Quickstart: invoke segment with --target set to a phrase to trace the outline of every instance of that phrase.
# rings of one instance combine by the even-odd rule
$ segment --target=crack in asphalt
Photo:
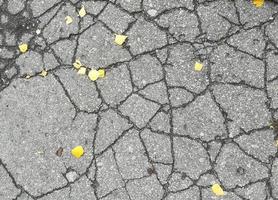
[[[4,169],[15,188],[20,190],[7,199],[24,200],[23,194],[28,196],[24,199],[47,199],[51,195],[69,188],[68,198],[76,194],[73,190],[76,184],[85,177],[90,182],[93,193],[94,199],[110,199],[122,189],[124,194],[119,198],[126,199],[171,199],[181,197],[200,199],[212,199],[206,192],[214,181],[220,183],[228,194],[227,199],[254,199],[239,191],[261,183],[265,183],[264,200],[278,199],[275,181],[278,175],[274,173],[277,150],[268,152],[269,156],[267,160],[262,160],[259,153],[243,147],[236,141],[244,136],[251,136],[258,132],[269,131],[273,132],[273,144],[278,135],[265,123],[257,122],[252,113],[246,127],[237,124],[237,115],[233,113],[241,110],[232,110],[232,106],[223,104],[222,94],[226,102],[241,101],[235,107],[244,106],[247,100],[243,98],[239,101],[236,96],[241,96],[240,91],[248,90],[250,94],[255,93],[250,102],[256,106],[256,99],[260,94],[265,101],[255,108],[260,109],[268,113],[268,123],[278,117],[278,107],[274,107],[278,94],[270,91],[270,84],[274,84],[277,92],[278,84],[278,71],[272,78],[268,77],[271,65],[268,61],[269,53],[278,53],[278,43],[269,35],[268,28],[278,20],[278,3],[264,2],[269,7],[273,6],[271,17],[257,22],[252,25],[252,18],[247,23],[240,6],[245,0],[225,1],[237,16],[227,17],[219,0],[192,0],[192,9],[181,4],[177,6],[163,5],[163,1],[153,1],[154,5],[147,5],[151,1],[140,0],[140,11],[132,11],[128,10],[123,0],[110,1],[106,0],[84,1],[53,1],[47,9],[43,8],[41,13],[34,17],[31,1],[23,1],[23,8],[16,14],[10,14],[8,6],[12,1],[4,0],[0,5],[0,51],[6,50],[11,53],[12,57],[5,57],[9,54],[0,54],[0,102],[4,97],[4,92],[13,87],[16,89],[15,82],[19,80],[25,80],[21,67],[17,62],[22,55],[17,50],[17,44],[27,39],[31,51],[41,54],[43,67],[47,64],[45,57],[46,53],[53,55],[58,64],[52,68],[48,69],[49,77],[53,78],[62,89],[65,96],[74,109],[74,115],[71,119],[72,124],[76,123],[78,116],[82,114],[95,115],[96,119],[92,132],[91,138],[92,157],[83,170],[75,180],[43,192],[26,189],[24,182],[18,180],[15,169],[10,169],[11,162],[15,162],[7,155],[0,154],[0,167]],[[70,88],[60,74],[62,70],[71,70],[72,66],[65,63],[61,55],[57,51],[56,45],[63,41],[71,42],[75,48],[68,49],[71,53],[68,63],[73,63],[80,54],[82,43],[81,37],[88,31],[99,25],[112,35],[116,32],[111,25],[99,19],[109,5],[114,6],[119,12],[132,18],[132,22],[122,22],[127,24],[122,33],[128,35],[133,33],[137,25],[142,26],[144,22],[166,37],[166,43],[162,38],[158,38],[163,44],[152,43],[152,39],[139,47],[144,49],[134,53],[134,43],[141,41],[131,41],[136,36],[131,36],[122,48],[128,55],[124,60],[117,60],[118,54],[104,66],[93,67],[105,67],[108,75],[114,70],[126,67],[132,91],[117,100],[113,97],[116,105],[111,105],[103,88],[104,82],[94,82],[90,83],[96,92],[95,98],[101,101],[93,111],[81,108],[79,103],[83,100],[73,95]],[[212,57],[221,44],[227,46],[235,52],[246,56],[254,61],[263,62],[263,86],[257,86],[232,73],[233,68],[228,72],[234,75],[234,81],[217,80],[213,77],[216,72],[222,80],[226,71],[215,71]],[[200,98],[207,95],[216,106],[219,119],[223,121],[224,132],[220,135],[216,132],[213,139],[207,139],[202,136],[196,137],[185,128],[184,133],[178,130],[177,113],[182,112],[181,120],[186,117],[185,109],[193,107]],[[79,18],[76,30],[53,41],[51,37],[47,38],[44,34],[38,35],[34,32],[39,28],[43,34],[60,14],[62,9],[68,6],[77,11],[83,2],[103,3],[96,13],[86,12],[93,21],[85,22],[87,18]],[[172,24],[167,27],[160,22],[162,17],[177,11],[191,13],[196,17],[198,32],[193,40],[186,40],[182,34],[177,36],[180,30]],[[131,126],[122,129],[116,138],[109,139],[109,143],[100,150],[97,138],[101,138],[100,132],[100,122],[107,120],[103,114],[111,110]],[[204,81],[199,88],[189,81],[183,79],[184,62],[189,62],[185,60],[175,60],[174,52],[179,46],[186,52],[191,50],[193,55],[188,55],[191,62],[199,60],[205,63],[206,70],[191,81]],[[227,29],[216,39],[211,39],[199,9],[203,6],[207,7],[215,5],[221,14],[217,13],[223,23],[229,23],[229,27],[220,27]],[[154,81],[142,80],[142,86],[138,85],[141,77],[135,76],[134,66],[139,59],[149,56],[157,62],[161,71],[160,77]],[[108,155],[112,151],[112,160],[123,184],[104,193],[100,188],[110,184],[100,172],[102,166],[98,165],[97,160]],[[232,145],[241,152],[238,156],[247,162],[221,168],[216,168],[222,162],[224,149],[228,145]],[[157,161],[156,156],[167,144],[160,143],[159,139],[152,142],[151,146],[143,136],[146,130],[158,136],[165,137],[169,143],[171,161]],[[143,156],[145,160],[139,161],[133,160],[134,165],[126,163],[129,155],[124,153],[122,148],[129,146],[123,142],[134,136],[139,140],[131,144],[130,148],[138,148],[137,152],[133,155],[135,159]],[[169,130],[158,130],[151,124],[161,112],[169,118]],[[181,180],[187,178],[192,182],[185,187],[174,190],[169,189],[173,178],[176,173],[183,174]],[[180,89],[192,95],[192,99],[185,100],[178,105],[172,105],[174,89]],[[262,34],[262,39],[241,38],[238,44],[235,38],[242,33],[254,30]],[[142,94],[147,89],[160,83],[165,86],[165,90],[161,91],[163,96],[156,99],[156,93]],[[187,162],[199,163],[200,171],[196,172],[192,169],[185,169],[180,166],[187,165]],[[185,141],[191,145],[192,152],[182,149],[178,149],[176,145]],[[146,9],[149,6],[160,11],[156,16],[149,16]],[[214,180],[204,185],[200,184],[203,178],[208,175],[214,176]],[[200,118],[200,123],[193,127],[195,132],[199,132],[200,126],[207,126],[204,120]],[[220,95],[217,88],[231,88],[235,90],[234,94],[225,91]],[[252,39],[255,50],[250,49],[242,43]],[[124,82],[121,88],[113,88],[115,93],[125,90],[127,86]],[[35,71],[29,82],[37,80],[40,71]],[[230,184],[223,174],[231,173],[230,179],[237,179]],[[162,166],[170,169],[162,179]],[[211,153],[214,142],[220,145],[219,149]],[[206,150],[204,155],[200,153],[198,158],[193,151]],[[234,168],[241,174],[241,178],[237,178],[233,173]],[[262,42],[262,51],[258,49],[255,42]],[[66,161],[62,161],[67,170],[72,168]],[[157,72],[151,75],[151,70],[145,74],[150,77],[155,77]],[[189,191],[195,191],[196,187],[198,192],[190,197]],[[259,168],[262,175],[253,176]],[[196,158],[207,160],[207,165],[203,161],[197,162]],[[238,133],[234,133],[233,124],[238,128]],[[153,193],[149,194],[145,186],[150,190],[154,187]],[[203,107],[198,112],[202,114],[207,108]],[[176,76],[176,82],[171,79],[172,73]],[[217,129],[211,131],[208,124],[208,132],[213,134]],[[144,180],[149,180],[149,187],[144,184]],[[161,103],[161,98],[165,98],[167,103]],[[165,9],[156,8],[160,3]],[[49,13],[48,20],[41,20]],[[212,21],[210,25],[217,29],[216,25]],[[93,88],[85,88],[82,92],[86,92]],[[189,157],[183,157],[179,154],[189,154]],[[254,171],[250,170],[248,165],[253,165]],[[165,55],[159,54],[161,50],[165,50]],[[122,171],[126,164],[127,172]],[[135,107],[138,100],[140,108]],[[165,125],[162,119],[159,125]],[[224,162],[230,162],[228,156]],[[103,35],[97,35],[92,37],[103,37]],[[141,40],[145,40],[146,36],[142,36]],[[38,45],[38,37],[42,40]],[[118,82],[113,76],[111,80]],[[139,63],[138,68],[145,64]],[[11,75],[7,73],[14,69]],[[109,16],[102,16],[110,20]],[[112,124],[117,123],[110,119]],[[13,126],[10,131],[16,130]],[[176,71],[176,67],[182,67]],[[6,134],[0,130],[0,134]],[[125,178],[133,175],[133,178]],[[10,40],[11,35],[15,38]],[[3,112],[6,107],[2,106]],[[136,102],[131,101],[136,98]],[[139,171],[143,168],[144,172]],[[211,123],[215,122],[209,119]]]

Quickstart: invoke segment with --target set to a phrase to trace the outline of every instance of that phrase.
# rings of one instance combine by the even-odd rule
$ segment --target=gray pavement
[[[60,0],[0,0],[0,200],[273,200],[278,199],[278,136],[278,4],[274,1],[266,1],[259,9],[249,0]],[[105,69],[105,77],[92,81],[87,77],[89,69]],[[77,58],[87,68],[86,75],[79,75],[73,65]],[[77,159],[70,153],[75,146],[82,146],[85,154]],[[128,36],[123,45],[117,45],[114,41],[116,33]],[[217,183],[225,193],[220,195],[212,189]],[[20,44],[28,44],[27,52],[19,52]],[[204,66],[200,71],[194,68],[196,61]],[[86,12],[85,16],[78,13],[83,5]],[[66,17],[72,21],[66,23]]]

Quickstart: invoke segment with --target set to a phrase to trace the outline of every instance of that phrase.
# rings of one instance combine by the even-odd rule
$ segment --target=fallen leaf
[[[86,68],[85,67],[81,67],[78,71],[77,73],[81,75],[85,75],[86,73]]]
[[[264,4],[264,0],[253,0],[253,4],[258,8],[263,6]]]
[[[82,5],[81,9],[79,11],[79,15],[81,18],[85,16],[86,15],[86,11],[84,5]]]
[[[79,158],[82,156],[83,156],[84,152],[84,150],[82,146],[77,146],[71,150],[71,153],[74,157]]]
[[[60,157],[62,156],[63,152],[63,148],[62,147],[58,147],[60,148],[56,151],[56,155]]]
[[[99,76],[100,78],[104,78],[105,76],[105,70],[104,69],[100,69],[98,70]]]
[[[126,40],[128,37],[129,36],[123,35],[118,35],[116,34],[114,42],[118,45],[121,45],[119,46],[123,45],[123,44]]]
[[[43,69],[39,74],[40,76],[45,77],[47,76],[48,72],[47,71]]]
[[[21,53],[24,53],[28,51],[28,44],[24,43],[22,44],[21,44],[18,46]]]
[[[198,62],[196,62],[194,66],[195,71],[201,71],[203,68],[203,64]]]
[[[224,196],[224,192],[222,188],[219,184],[213,184],[211,190],[212,188],[212,192],[217,196]]]
[[[88,74],[88,76],[90,80],[95,81],[99,78],[99,72],[97,70],[91,69]]]
[[[66,16],[65,19],[66,24],[68,25],[72,23],[73,21],[72,17],[68,16]]]
[[[80,68],[82,65],[79,59],[76,59],[74,63],[73,64],[74,68],[79,69],[80,69]]]

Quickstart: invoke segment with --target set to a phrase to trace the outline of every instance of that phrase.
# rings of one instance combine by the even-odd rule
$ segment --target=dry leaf
[[[105,76],[105,70],[104,69],[100,69],[98,70],[99,76],[100,78],[104,78]]]
[[[66,24],[68,25],[72,23],[73,21],[72,17],[68,16],[66,16],[65,19]]]
[[[79,59],[76,59],[74,63],[73,64],[74,68],[76,69],[80,69],[80,68],[82,65]]]
[[[86,15],[86,11],[84,5],[82,5],[81,9],[79,11],[79,15],[81,18],[85,16]]]
[[[71,153],[74,157],[79,158],[82,156],[83,156],[84,152],[84,150],[82,146],[77,146],[71,150]]]
[[[264,0],[253,0],[253,4],[258,8],[263,6],[264,4]]]
[[[222,188],[219,184],[213,184],[211,190],[212,188],[212,192],[217,196],[223,196],[224,194],[224,192]]]
[[[91,69],[88,74],[88,76],[90,80],[95,81],[99,78],[99,72],[97,70]]]
[[[45,77],[47,76],[48,72],[47,71],[43,69],[39,74],[40,76]]]
[[[58,147],[60,148],[56,151],[56,155],[60,157],[62,156],[63,152],[63,148],[62,147]]]
[[[114,42],[118,45],[121,45],[119,46],[123,45],[123,44],[126,40],[128,37],[129,36],[123,35],[118,35],[116,34]]]
[[[81,67],[78,71],[77,73],[81,75],[85,75],[86,73],[86,68],[85,67]]]
[[[22,43],[24,44],[21,44],[18,46],[21,53],[24,53],[28,51],[28,44]]]
[[[196,62],[194,66],[195,71],[201,71],[203,68],[203,64],[198,62]]]

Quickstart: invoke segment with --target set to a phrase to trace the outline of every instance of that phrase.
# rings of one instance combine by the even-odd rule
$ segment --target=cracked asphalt
[[[261,8],[257,8],[248,0],[50,0],[0,0],[0,200],[170,200],[278,200],[278,182],[277,131],[270,123],[278,119],[278,3],[267,0]],[[93,82],[86,76],[78,75],[72,65],[77,58],[86,66],[93,69],[105,68],[106,76]],[[79,144],[84,148],[85,154],[78,159],[71,156],[71,150]],[[115,33],[129,36],[122,47],[114,44]],[[216,196],[211,189],[213,184],[219,184],[224,191],[224,196]],[[17,47],[22,43],[28,44],[28,51],[22,54]],[[78,11],[83,5],[87,13],[84,17],[78,16]],[[201,71],[193,70],[196,62],[204,64]],[[72,23],[65,24],[65,16],[72,17]],[[42,69],[48,72],[45,77],[39,76]]]

